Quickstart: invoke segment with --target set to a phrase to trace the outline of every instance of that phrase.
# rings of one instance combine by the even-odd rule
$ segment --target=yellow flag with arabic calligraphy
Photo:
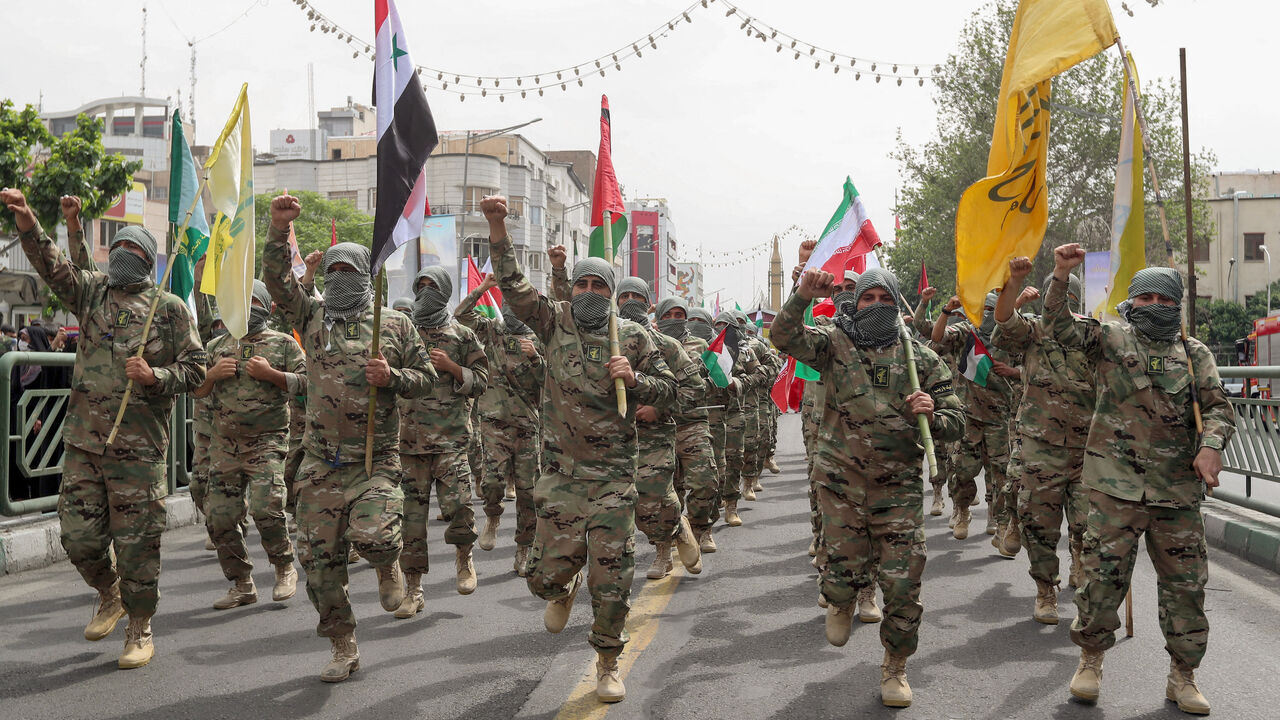
[[[201,287],[203,292],[215,295],[222,318],[230,334],[238,339],[247,334],[250,300],[255,274],[255,216],[253,186],[253,157],[247,87],[247,82],[242,87],[234,108],[205,165],[209,179],[208,184],[213,206],[218,212],[210,234],[210,240]]]

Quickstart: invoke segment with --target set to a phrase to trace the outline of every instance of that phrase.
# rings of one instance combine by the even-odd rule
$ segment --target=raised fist
[[[1084,262],[1086,253],[1080,245],[1075,243],[1061,245],[1057,247],[1054,252],[1055,262],[1055,269],[1068,271],[1080,265]]]
[[[554,245],[548,249],[547,254],[553,269],[562,269],[566,266],[567,256],[566,249],[564,245]]]
[[[1011,279],[1020,280],[1024,279],[1032,271],[1032,261],[1027,257],[1015,257],[1010,260],[1009,265]]]
[[[301,210],[300,200],[296,197],[287,194],[283,194],[271,200],[270,213],[272,226],[281,231],[287,231],[290,223],[299,217]]]
[[[831,295],[834,287],[834,274],[819,270],[809,270],[802,274],[797,292],[805,299],[811,300],[821,297],[827,297]]]
[[[485,196],[481,201],[481,210],[485,217],[491,224],[500,223],[504,223],[508,213],[507,197],[499,195]]]
[[[82,209],[82,201],[78,196],[70,195],[65,195],[60,198],[60,207],[64,218],[68,221],[78,218]]]

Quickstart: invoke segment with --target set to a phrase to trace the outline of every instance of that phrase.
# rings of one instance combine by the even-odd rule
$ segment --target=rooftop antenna
[[[141,35],[142,41],[142,55],[140,63],[141,76],[140,95],[146,97],[146,67],[147,55],[146,44],[147,22],[147,7],[144,2],[142,9],[143,18],[142,19],[142,31]]]

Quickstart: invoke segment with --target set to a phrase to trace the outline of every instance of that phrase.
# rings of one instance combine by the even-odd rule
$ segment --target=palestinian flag
[[[988,375],[993,367],[993,363],[984,344],[974,332],[970,331],[966,342],[965,353],[960,357],[959,368],[962,375],[968,380],[981,387],[986,387]]]
[[[392,0],[374,0],[376,41],[374,89],[374,101],[377,111],[377,204],[373,231],[371,273],[376,275],[389,256],[406,242],[420,236],[424,218],[428,211],[426,192],[425,163],[438,142],[437,130],[421,84],[417,77],[401,22]]]
[[[735,328],[731,325],[725,328],[709,345],[707,350],[702,353],[702,359],[713,381],[717,387],[724,388],[729,385],[733,367],[739,352],[738,334]]]
[[[805,270],[818,269],[834,274],[837,278],[842,278],[845,270],[851,269],[859,273],[865,272],[867,265],[867,257],[881,241],[869,218],[867,211],[851,179],[847,177],[843,189],[842,201],[825,228],[818,244],[805,266]]]
[[[602,95],[600,123],[600,142],[592,195],[590,225],[593,229],[590,235],[588,256],[603,258],[612,262],[623,239],[626,235],[628,226],[625,208],[611,158],[611,120],[607,96]],[[609,226],[612,243],[607,249],[603,239],[605,225]]]
[[[502,296],[500,291],[496,288],[492,288],[479,298],[475,307],[476,311],[482,315],[493,319],[502,317],[501,310]],[[485,276],[492,273],[491,260],[487,261],[483,272],[478,269],[472,257],[468,255],[467,260],[468,265],[467,272],[467,288],[469,293],[478,288]]]

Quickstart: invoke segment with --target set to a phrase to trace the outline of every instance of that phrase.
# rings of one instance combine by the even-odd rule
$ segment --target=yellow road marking
[[[656,636],[659,624],[658,616],[665,610],[685,572],[683,566],[678,559],[674,559],[674,570],[665,578],[658,581],[647,581],[645,586],[636,598],[629,613],[626,625],[630,638],[625,650],[619,659],[619,674],[624,683],[635,660]],[[596,676],[594,656],[585,669],[581,678],[556,716],[556,720],[598,720],[605,717],[611,705],[598,701],[595,696]]]

